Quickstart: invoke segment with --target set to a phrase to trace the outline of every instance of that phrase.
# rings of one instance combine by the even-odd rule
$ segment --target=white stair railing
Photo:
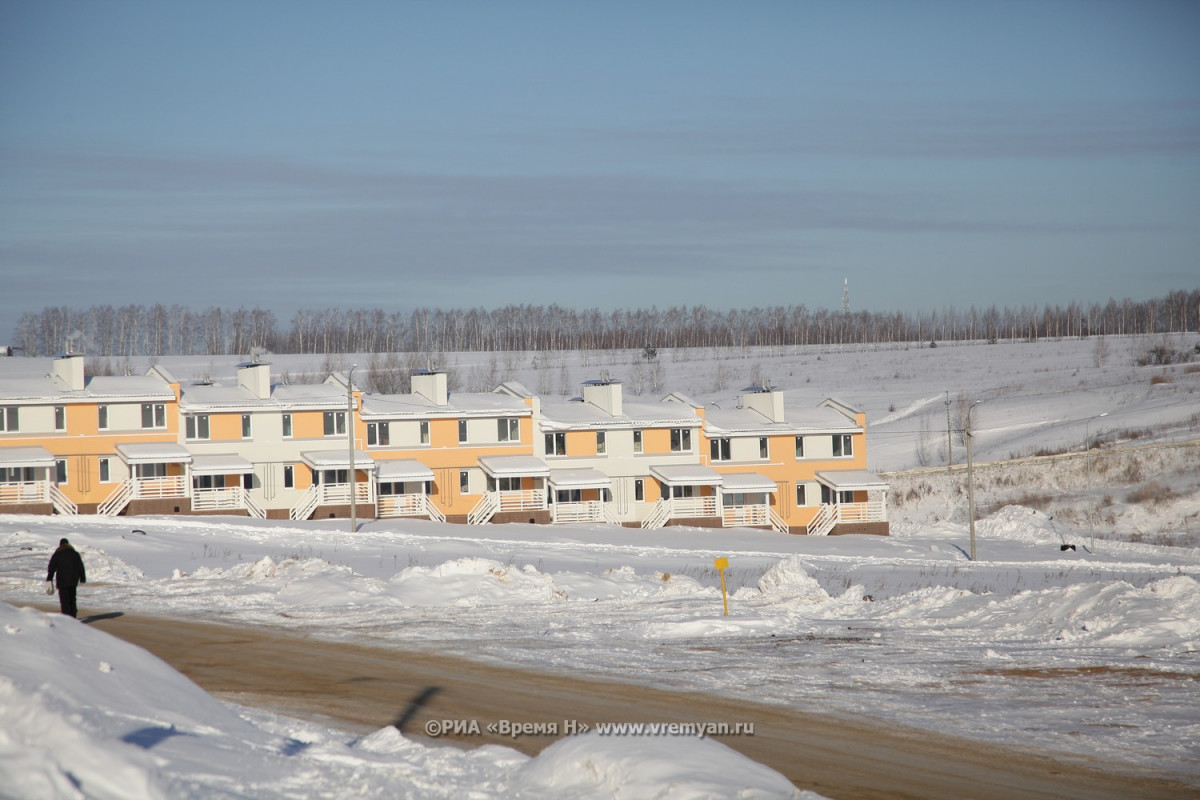
[[[78,514],[78,506],[72,501],[54,484],[49,484],[49,496],[55,510],[61,515],[74,516]]]
[[[446,519],[445,514],[436,506],[427,494],[425,497],[425,505],[427,514],[430,519],[437,522],[445,523]]]
[[[772,508],[768,508],[770,524],[773,529],[782,533],[790,533],[790,527],[786,521]]]
[[[317,484],[312,484],[302,497],[298,503],[289,510],[289,518],[295,521],[308,519],[312,514],[320,503],[321,497],[320,486]]]
[[[117,516],[128,504],[134,495],[135,489],[135,479],[129,479],[117,486],[105,501],[98,506],[97,513],[106,516]]]
[[[657,529],[663,527],[667,521],[671,518],[672,512],[672,505],[670,500],[664,499],[659,499],[651,513],[642,523],[641,527],[644,529]]]
[[[822,504],[818,513],[809,524],[807,528],[808,535],[814,535],[821,536],[828,535],[837,522],[838,517],[837,506],[833,504]]]
[[[499,492],[489,492],[484,494],[473,510],[468,515],[468,524],[478,525],[485,524],[491,520],[500,506],[500,496]]]
[[[243,488],[242,493],[245,508],[250,516],[259,519],[267,519],[266,511],[257,504]]]

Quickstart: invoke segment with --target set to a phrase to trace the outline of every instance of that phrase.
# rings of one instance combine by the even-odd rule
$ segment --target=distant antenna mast
[[[850,309],[848,282],[848,278],[844,278],[844,287],[842,305],[843,314],[848,314]]]

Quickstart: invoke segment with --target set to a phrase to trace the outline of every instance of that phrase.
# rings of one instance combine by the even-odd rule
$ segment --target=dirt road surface
[[[387,647],[332,642],[267,628],[235,627],[126,614],[97,616],[90,625],[152,652],[218,698],[363,733],[395,724],[413,738],[426,739],[427,725],[446,720],[478,723],[480,734],[443,735],[435,741],[469,747],[496,742],[533,755],[560,737],[550,735],[514,737],[488,732],[487,726],[504,722],[554,724],[561,735],[570,721],[591,725],[598,722],[754,723],[754,735],[712,737],[785,775],[798,786],[838,800],[862,798],[1102,799],[1107,798],[1200,797],[1200,789],[1120,765],[1095,764],[904,728],[870,719],[831,715],[694,693],[666,691],[586,678],[536,672]]]

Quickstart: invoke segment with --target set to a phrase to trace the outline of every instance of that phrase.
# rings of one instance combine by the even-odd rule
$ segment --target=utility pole
[[[349,475],[351,533],[357,532],[356,485],[355,452],[354,443],[354,406],[352,386],[353,373],[357,366],[355,363],[350,370],[347,385],[347,419],[346,423],[348,443]]]
[[[967,475],[968,485],[968,503],[970,546],[970,558],[972,562],[976,561],[975,509],[974,496],[973,466],[972,447],[973,433],[971,429],[971,413],[976,405],[982,401],[976,401],[967,409],[965,434],[966,442],[968,471]]]
[[[947,423],[947,457],[948,471],[952,471],[953,462],[952,457],[952,435],[951,428],[950,401],[947,389],[945,402]]]

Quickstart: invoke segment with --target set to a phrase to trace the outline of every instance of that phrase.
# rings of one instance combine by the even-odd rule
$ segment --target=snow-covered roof
[[[774,480],[757,473],[722,473],[722,488],[724,492],[744,493],[757,492],[765,492],[772,493],[777,491],[778,487]]]
[[[454,393],[449,396],[449,403],[440,406],[420,394],[380,394],[368,393],[363,395],[362,414],[363,418],[493,416],[499,415],[514,416],[528,416],[532,414],[531,408],[521,399],[503,392],[483,393]]]
[[[38,404],[65,404],[103,400],[156,401],[174,400],[174,394],[170,387],[157,378],[144,376],[94,376],[88,379],[83,390],[69,390],[62,380],[54,376],[6,378],[0,382],[0,401],[11,402],[18,401]]]
[[[572,401],[542,407],[541,426],[543,430],[560,430],[610,428],[618,429],[627,428],[697,427],[702,423],[699,417],[689,406],[676,403],[652,403],[623,401],[622,414],[613,415],[596,405],[577,399]]]
[[[192,455],[191,474],[196,475],[209,475],[242,474],[251,472],[253,468],[252,462],[236,454],[205,454],[205,455]]]
[[[346,393],[332,384],[278,384],[273,387],[269,398],[260,398],[244,386],[212,383],[185,384],[181,389],[180,407],[183,412],[202,412],[277,409],[312,408],[323,409],[346,408]]]
[[[653,475],[667,485],[722,485],[722,475],[711,468],[697,464],[688,465],[671,465],[651,466],[650,470]]]
[[[0,467],[11,468],[36,467],[53,467],[55,460],[53,455],[43,447],[37,446],[27,447],[6,447],[0,448]]]
[[[308,451],[300,453],[302,462],[315,469],[348,469],[350,465],[350,456],[348,448],[341,448],[332,450]],[[371,456],[360,450],[354,450],[354,468],[370,471],[375,469],[376,464]]]
[[[191,453],[181,445],[172,443],[127,443],[115,445],[118,454],[126,464],[171,463],[189,463],[193,460]]]
[[[493,477],[548,477],[550,470],[542,460],[534,456],[518,455],[511,456],[487,456],[479,458],[480,467],[488,474]]]
[[[391,459],[377,461],[376,476],[377,480],[385,482],[394,481],[398,482],[411,481],[432,481],[435,477],[432,469],[415,459]]]
[[[579,469],[551,469],[548,481],[550,486],[557,489],[582,488],[607,488],[611,486],[611,478],[598,470],[590,468],[581,468]]]
[[[815,473],[819,482],[839,491],[868,490],[886,490],[889,484],[877,475],[866,470],[846,470],[842,471],[822,471]]]

